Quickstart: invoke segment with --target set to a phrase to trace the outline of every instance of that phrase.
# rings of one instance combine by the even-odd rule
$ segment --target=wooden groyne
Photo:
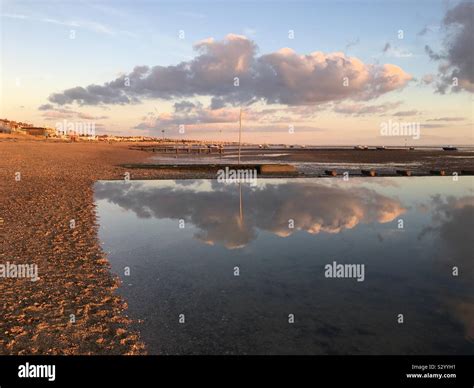
[[[395,169],[391,170],[387,169],[329,169],[310,172],[299,171],[295,165],[278,163],[273,164],[267,163],[260,164],[250,163],[239,164],[233,163],[195,163],[159,164],[123,164],[119,166],[129,169],[167,170],[175,173],[178,177],[180,173],[184,173],[190,176],[203,177],[203,176],[211,178],[217,174],[219,170],[225,169],[236,170],[253,170],[257,171],[258,176],[267,177],[332,177],[336,178],[351,177],[365,177],[369,178],[378,177],[412,177],[435,176],[451,177],[456,176],[474,176],[474,171],[469,170],[453,171],[448,171],[443,169],[429,170],[421,170]]]
[[[336,177],[338,174],[336,170],[325,170],[325,173],[326,175]]]
[[[362,175],[365,176],[369,176],[373,177],[377,175],[378,175],[376,171],[374,170],[368,170],[362,169],[361,172]]]
[[[411,176],[411,174],[412,174],[410,170],[396,170],[396,174],[398,175],[405,176]]]
[[[176,154],[224,154],[226,148],[217,146],[133,146],[128,148],[132,150],[137,150],[155,153]]]
[[[177,172],[194,172],[215,174],[220,170],[228,168],[230,170],[256,170],[258,175],[274,175],[293,176],[298,174],[296,167],[289,164],[239,164],[241,165],[233,164],[125,164],[121,167],[132,169],[152,169],[173,170]]]

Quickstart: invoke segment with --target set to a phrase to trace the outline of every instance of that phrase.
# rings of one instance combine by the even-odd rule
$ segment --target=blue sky
[[[41,121],[42,113],[37,111],[38,106],[47,102],[50,95],[72,87],[106,83],[122,73],[129,73],[137,65],[166,66],[192,60],[196,55],[193,44],[206,38],[223,39],[230,33],[243,35],[258,46],[258,55],[273,53],[286,46],[302,55],[318,51],[325,53],[343,52],[347,56],[355,57],[367,64],[392,64],[398,66],[413,77],[413,81],[402,89],[378,97],[373,103],[404,100],[403,110],[418,109],[429,116],[428,108],[433,107],[433,115],[442,106],[446,108],[445,116],[469,115],[470,94],[464,92],[441,96],[434,93],[433,88],[415,85],[425,74],[436,74],[439,63],[429,58],[424,48],[427,44],[434,50],[441,50],[445,34],[441,22],[447,10],[459,2],[430,1],[303,1],[289,2],[267,1],[210,2],[116,1],[97,2],[87,1],[3,1],[1,12],[3,43],[2,56],[3,100],[2,115],[14,119],[23,113],[29,120]],[[116,131],[135,130],[132,123],[147,113],[151,106],[160,105],[162,112],[171,106],[169,101],[146,101],[139,106],[131,106],[127,118],[123,117],[122,124],[109,122]],[[461,132],[463,141],[469,138],[469,131],[464,128]],[[100,106],[102,110],[115,110],[115,106]],[[185,39],[178,39],[179,30],[184,30]],[[288,30],[294,30],[294,39],[288,39]],[[398,31],[403,29],[404,39],[398,39]],[[95,106],[87,110],[96,112],[100,108]],[[341,126],[346,126],[346,118],[341,118]],[[420,36],[420,31],[427,28],[428,32]],[[75,39],[70,39],[71,29],[75,34]],[[390,49],[382,52],[388,42]],[[23,90],[18,92],[18,82]],[[421,100],[429,101],[428,107]]]
[[[43,61],[53,68],[61,66],[51,57],[42,54],[53,44],[73,62],[76,55],[84,56],[104,52],[126,69],[139,64],[171,64],[184,59],[192,54],[192,43],[208,37],[223,37],[230,32],[252,36],[258,43],[261,52],[270,52],[289,45],[296,51],[304,53],[319,50],[327,52],[342,50],[352,42],[350,52],[364,60],[368,60],[379,54],[387,41],[393,41],[407,49],[415,49],[421,41],[437,42],[437,35],[422,38],[416,35],[426,26],[434,26],[441,20],[446,8],[443,1],[379,1],[293,2],[289,5],[283,2],[252,1],[232,2],[178,2],[124,1],[99,3],[85,2],[14,2],[4,1],[2,15],[29,15],[32,20],[25,20],[3,17],[4,29],[7,33],[15,36],[15,40],[6,39],[4,49],[7,54],[14,51],[22,61],[34,56],[43,56]],[[85,27],[76,29],[79,38],[73,46],[66,33],[69,26],[38,21],[47,18],[63,21],[88,21],[100,24],[111,30],[111,34],[98,32]],[[176,35],[180,29],[185,31],[186,37],[185,42],[176,42]],[[420,67],[429,66],[429,57],[417,62]],[[406,37],[398,43],[397,33],[402,28]],[[295,39],[290,41],[287,34],[290,29],[295,30]],[[99,59],[105,68],[110,65],[102,54]],[[20,43],[26,50],[18,50]],[[95,62],[95,66],[102,64]]]

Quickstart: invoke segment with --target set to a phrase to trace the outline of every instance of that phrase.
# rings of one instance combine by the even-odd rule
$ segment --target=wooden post
[[[398,175],[407,176],[411,176],[411,171],[407,170],[396,170],[396,172]]]
[[[361,170],[362,175],[367,176],[372,176],[372,177],[376,176],[376,171],[374,170]]]

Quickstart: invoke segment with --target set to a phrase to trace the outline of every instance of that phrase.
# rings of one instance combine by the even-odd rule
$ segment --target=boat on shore
[[[446,146],[441,148],[445,151],[457,151],[458,149],[457,147],[451,146]]]

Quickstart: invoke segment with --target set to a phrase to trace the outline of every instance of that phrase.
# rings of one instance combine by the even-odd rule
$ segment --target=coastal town
[[[47,126],[38,126],[27,122],[5,119],[0,119],[0,134],[3,139],[27,139],[61,141],[75,142],[79,141],[94,142],[127,142],[131,143],[144,142],[151,143],[172,144],[206,146],[217,148],[226,145],[232,145],[236,142],[228,142],[216,140],[174,139],[169,139],[164,137],[150,136],[114,135],[105,133],[100,135],[96,133],[94,123],[87,122],[83,123],[58,122],[55,127]],[[261,148],[268,147],[267,145],[260,145]]]
[[[25,135],[34,136],[40,138],[73,141],[123,141],[134,142],[155,141],[159,141],[160,139],[154,137],[144,136],[117,136],[105,134],[101,135],[97,135],[90,123],[86,131],[72,129],[68,130],[67,128],[59,130],[57,127],[37,126],[31,123],[24,122],[5,119],[0,119],[0,134],[20,135]]]

